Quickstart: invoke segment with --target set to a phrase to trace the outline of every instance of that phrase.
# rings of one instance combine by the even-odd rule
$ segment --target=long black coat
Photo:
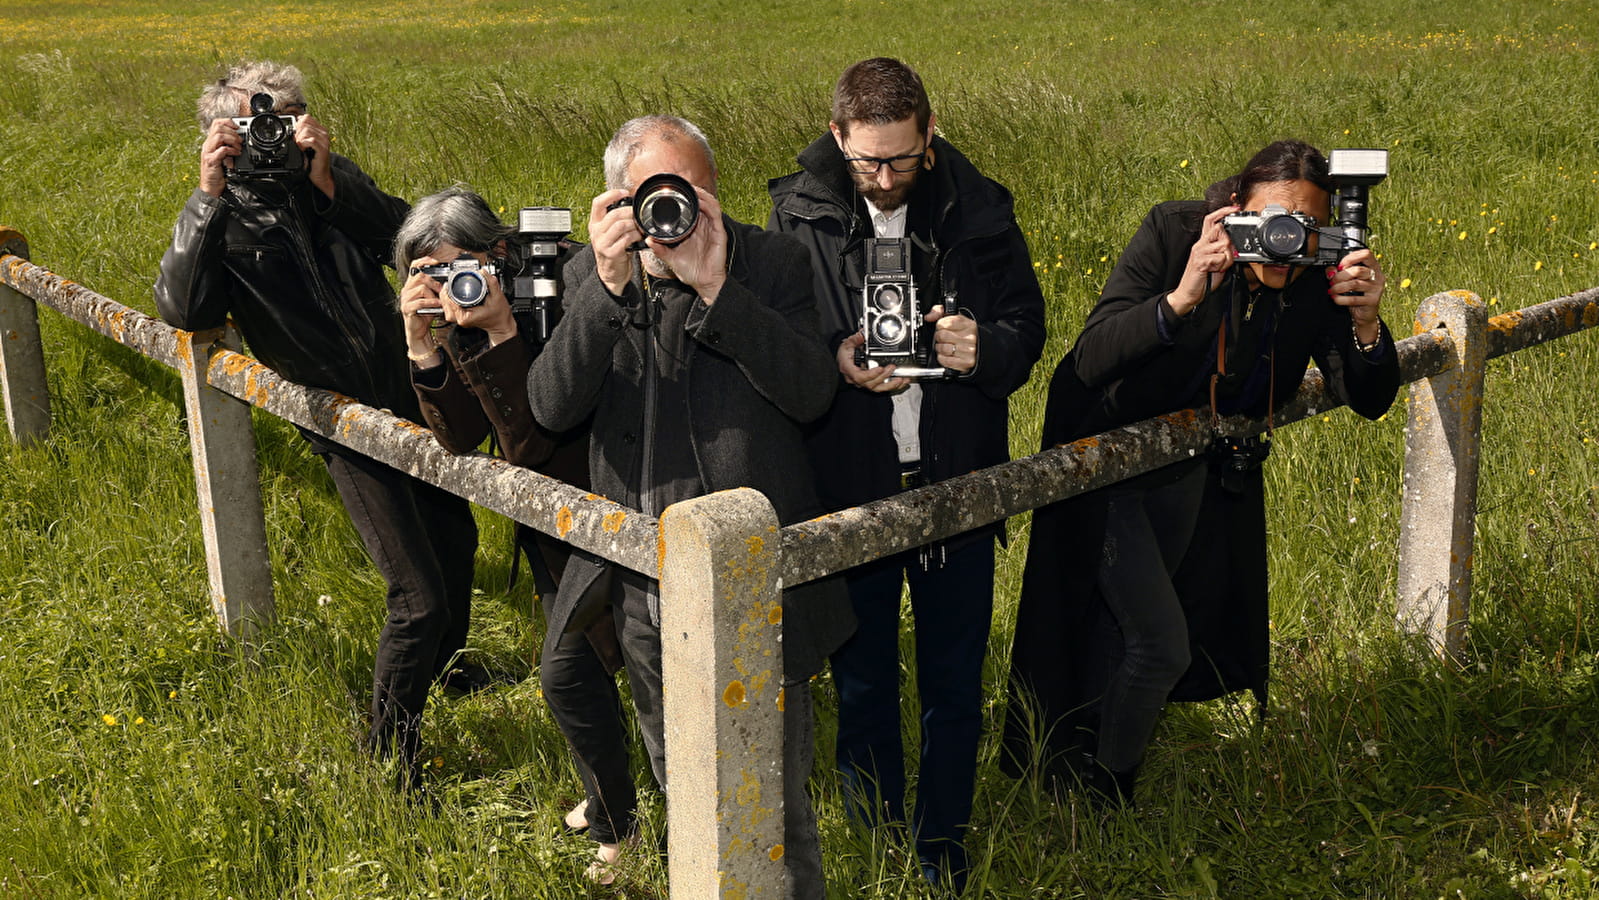
[[[797,242],[724,217],[729,253],[728,279],[713,305],[690,311],[686,360],[689,407],[677,418],[662,416],[657,426],[687,428],[705,492],[752,487],[768,497],[783,525],[822,514],[802,447],[800,424],[824,413],[833,397],[836,365],[818,336],[809,260]],[[564,268],[567,287],[563,318],[529,372],[527,385],[531,409],[541,425],[559,433],[578,426],[592,413],[590,469],[594,491],[624,504],[637,494],[642,446],[644,363],[633,315],[643,296],[634,282],[619,300],[611,296],[597,276],[592,248],[584,248]],[[784,672],[790,682],[811,676],[854,630],[854,618],[841,582],[824,578],[783,592]],[[578,553],[567,570],[546,639],[548,644],[564,630],[604,570],[590,555]]]
[[[1062,359],[1051,382],[1041,445],[1050,447],[1175,410],[1209,405],[1209,377],[1216,372],[1217,331],[1228,320],[1227,373],[1216,392],[1222,412],[1262,416],[1270,397],[1279,408],[1294,397],[1309,360],[1316,359],[1335,398],[1372,420],[1388,409],[1399,387],[1397,352],[1386,326],[1381,329],[1380,347],[1368,357],[1356,350],[1351,315],[1329,298],[1321,271],[1307,271],[1278,297],[1267,292],[1251,310],[1249,293],[1235,269],[1185,320],[1171,315],[1167,295],[1178,285],[1207,207],[1200,201],[1161,203],[1150,212],[1122,255],[1074,348]],[[1046,770],[1089,743],[1098,721],[1096,703],[1121,654],[1122,638],[1099,594],[1096,579],[1104,539],[1105,499],[1099,491],[1038,510],[1034,516],[1014,641],[1005,736],[1005,768],[1017,775],[1030,763],[1035,745],[1046,749]],[[1188,621],[1193,663],[1169,697],[1194,702],[1249,688],[1264,703],[1269,664],[1265,510],[1259,470],[1225,487],[1213,472],[1207,482],[1194,538],[1174,580]],[[1149,485],[1171,481],[1208,461],[1197,458],[1140,477]],[[1156,312],[1163,305],[1170,326],[1162,336]]]

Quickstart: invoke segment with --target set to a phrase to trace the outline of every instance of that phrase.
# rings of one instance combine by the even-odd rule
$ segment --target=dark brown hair
[[[837,81],[833,94],[831,119],[847,137],[851,123],[859,122],[872,125],[888,125],[914,116],[918,132],[925,132],[931,116],[930,104],[921,77],[907,65],[895,59],[880,57],[860,61],[847,68]]]
[[[1255,154],[1239,173],[1217,182],[1206,190],[1206,200],[1210,209],[1215,210],[1233,203],[1232,197],[1236,194],[1238,204],[1244,203],[1256,186],[1271,183],[1300,180],[1309,182],[1331,194],[1336,189],[1330,177],[1328,159],[1316,148],[1300,140],[1280,140],[1269,145]]]

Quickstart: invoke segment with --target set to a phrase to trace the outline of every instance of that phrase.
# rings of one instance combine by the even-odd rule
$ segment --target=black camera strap
[[[1210,377],[1209,392],[1213,428],[1217,434],[1221,434],[1221,422],[1217,404],[1218,398],[1218,385],[1221,379],[1227,375],[1226,358],[1226,337],[1230,316],[1224,315],[1218,326],[1217,347],[1217,371]],[[1271,345],[1268,355],[1268,399],[1266,419],[1268,443],[1274,435],[1275,381],[1275,354],[1277,343],[1274,329],[1270,337]]]

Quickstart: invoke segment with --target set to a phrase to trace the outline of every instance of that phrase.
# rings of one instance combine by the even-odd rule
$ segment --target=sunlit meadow
[[[1466,287],[1501,312],[1599,285],[1599,9],[1592,0],[1408,3],[1380,0],[1298,5],[1021,0],[969,4],[841,0],[693,4],[458,2],[0,2],[0,223],[26,233],[37,262],[143,311],[172,222],[196,176],[194,96],[228,62],[245,55],[293,61],[309,74],[311,108],[385,189],[410,198],[465,180],[502,208],[555,203],[586,213],[610,130],[635,113],[672,111],[699,121],[717,149],[724,203],[738,219],[766,220],[765,186],[825,124],[830,83],[845,64],[871,54],[901,55],[924,73],[943,133],[1012,190],[1051,309],[1046,358],[1013,402],[1013,450],[1036,450],[1042,391],[1127,239],[1151,203],[1196,195],[1272,138],[1389,149],[1393,176],[1373,192],[1374,241],[1391,276],[1384,316],[1403,335],[1426,295]],[[256,417],[279,619],[248,661],[218,637],[211,617],[178,385],[173,375],[46,311],[42,317],[56,418],[51,440],[28,450],[0,447],[0,837],[0,897],[662,897],[665,866],[649,856],[611,892],[582,883],[587,841],[560,833],[559,814],[577,798],[577,781],[531,676],[542,624],[525,582],[507,591],[509,528],[484,513],[472,652],[519,683],[465,699],[435,695],[425,739],[430,802],[406,804],[358,751],[382,589],[320,467],[288,426]],[[1271,713],[1263,724],[1234,700],[1174,708],[1158,734],[1134,813],[1103,818],[1000,775],[989,730],[972,827],[973,897],[1251,897],[1578,898],[1599,895],[1599,673],[1590,626],[1599,574],[1599,338],[1587,333],[1492,363],[1488,380],[1470,665],[1444,669],[1392,628],[1403,404],[1373,424],[1340,409],[1282,432],[1270,466],[1274,660]],[[814,780],[835,897],[923,896],[913,865],[888,840],[851,829],[824,764]],[[990,666],[990,723],[999,721],[1026,519],[1003,552]],[[830,755],[832,688],[819,678],[820,759]],[[661,798],[650,798],[651,837],[660,840]]]

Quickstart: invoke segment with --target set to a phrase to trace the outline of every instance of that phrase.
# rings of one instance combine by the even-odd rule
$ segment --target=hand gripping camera
[[[304,155],[294,139],[298,116],[273,114],[275,103],[270,93],[258,92],[250,98],[251,116],[231,118],[241,134],[243,146],[240,155],[236,157],[230,173],[235,177],[256,179],[281,177],[302,171],[304,167]]]
[[[923,322],[916,284],[912,272],[912,242],[907,238],[866,238],[865,243],[865,269],[861,326],[866,340],[854,352],[857,366],[896,365],[895,376],[914,380],[948,377],[944,367],[926,365],[927,348],[923,346]]]
[[[1330,154],[1329,173],[1335,187],[1333,228],[1319,228],[1313,217],[1272,204],[1259,213],[1239,213],[1225,217],[1222,222],[1237,252],[1236,261],[1240,263],[1260,262],[1270,265],[1295,265],[1322,266],[1335,265],[1347,253],[1365,246],[1368,233],[1368,188],[1383,181],[1388,173],[1387,151],[1380,149],[1336,149]]]
[[[653,238],[662,244],[673,245],[686,239],[696,226],[699,213],[699,202],[695,188],[685,179],[672,173],[661,173],[648,178],[639,184],[633,195],[607,206],[607,211],[626,206],[632,207],[636,224],[647,238]],[[648,246],[642,239],[629,245],[628,250],[643,250]]]

